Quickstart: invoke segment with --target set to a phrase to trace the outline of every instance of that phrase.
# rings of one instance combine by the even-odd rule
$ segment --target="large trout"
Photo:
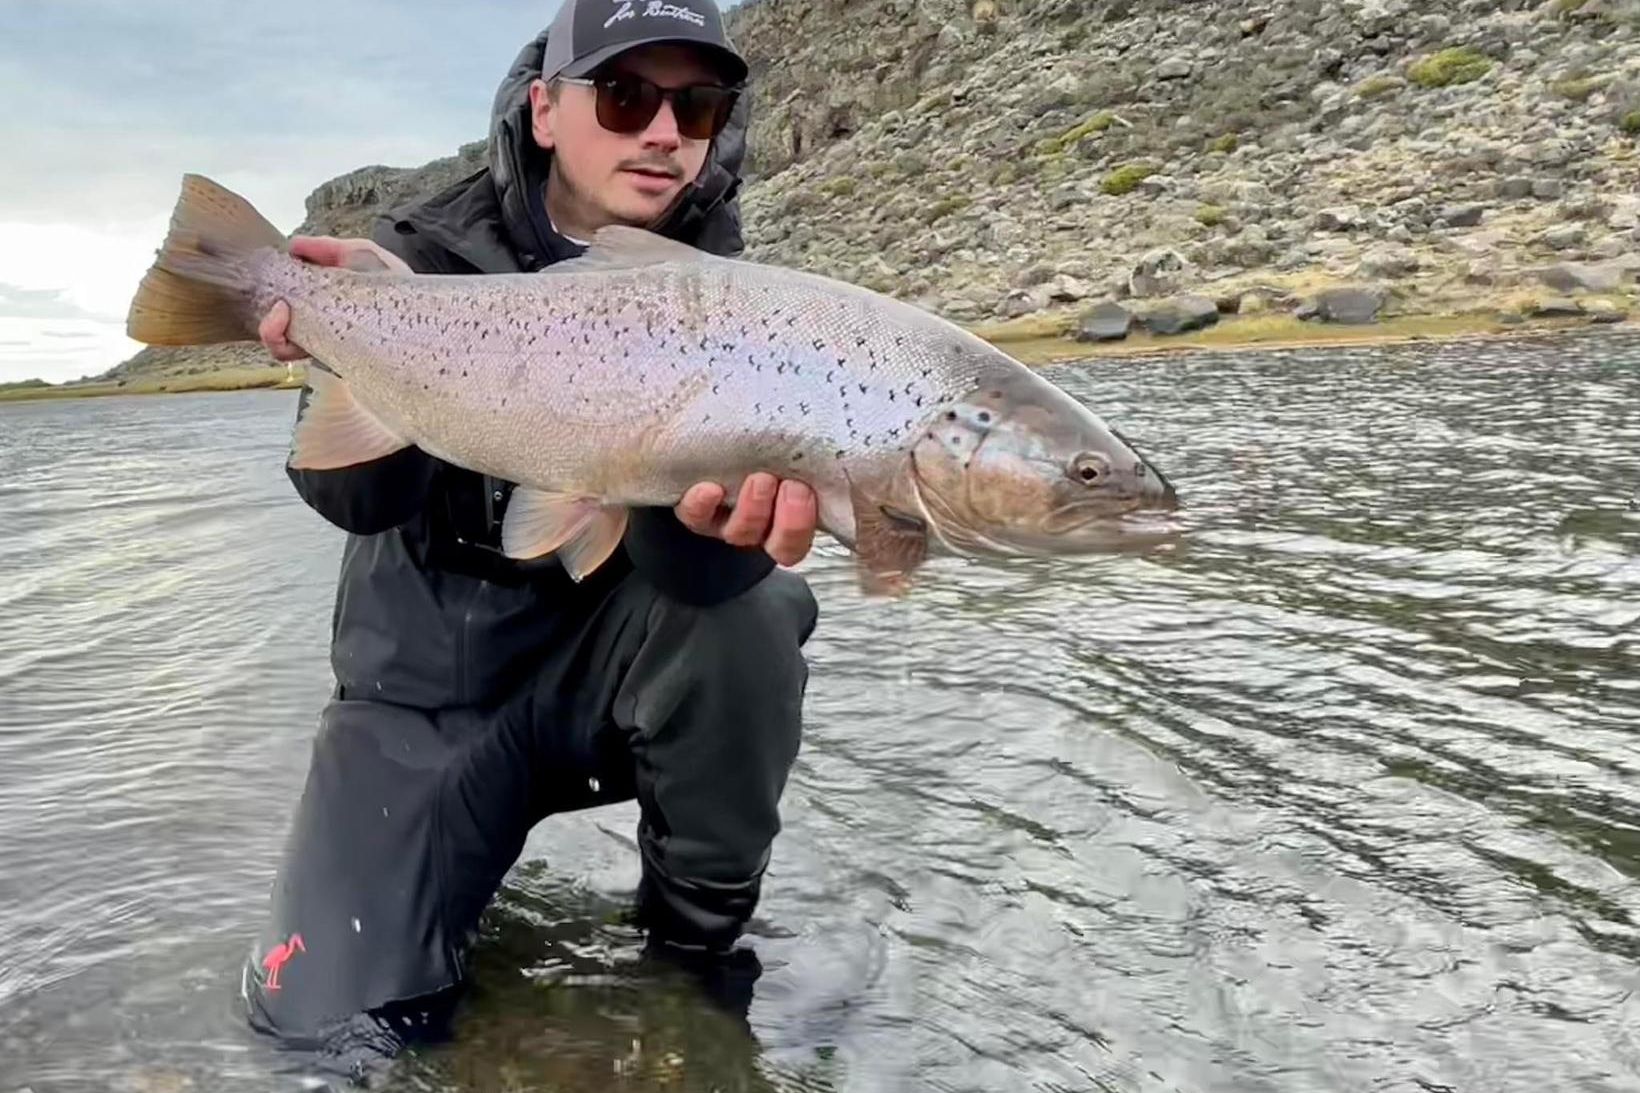
[[[289,339],[312,355],[309,403],[296,425],[289,459],[294,468],[335,468],[372,460],[413,445],[447,462],[516,483],[503,522],[503,549],[517,559],[554,553],[577,580],[596,569],[620,543],[630,506],[672,506],[693,483],[715,480],[733,496],[744,477],[759,470],[807,482],[818,494],[821,527],[856,554],[867,589],[898,592],[928,555],[1048,555],[1105,551],[1155,539],[1157,514],[1176,508],[1172,485],[1089,409],[1011,357],[947,321],[887,296],[814,274],[713,256],[636,228],[600,230],[585,255],[533,274],[468,276],[411,275],[316,267],[289,256],[284,236],[241,197],[192,174],[184,182],[167,237],[129,310],[129,335],[149,345],[200,345],[253,338],[259,319],[280,299],[290,305]]]

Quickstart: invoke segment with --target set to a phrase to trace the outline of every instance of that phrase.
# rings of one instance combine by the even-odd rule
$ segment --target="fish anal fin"
[[[311,394],[304,405],[295,429],[289,464],[294,469],[328,470],[373,461],[410,446],[410,442],[382,422],[356,399],[347,384],[333,374],[320,368],[309,368],[307,381]]]

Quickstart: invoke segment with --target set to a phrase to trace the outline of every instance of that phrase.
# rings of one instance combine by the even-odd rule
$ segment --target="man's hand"
[[[781,566],[794,566],[811,550],[818,520],[817,501],[811,488],[797,480],[779,480],[773,474],[761,473],[747,477],[732,511],[723,507],[727,491],[716,483],[701,483],[692,487],[674,509],[679,520],[693,532],[742,547],[762,546]]]
[[[399,258],[370,240],[296,236],[290,242],[290,253],[295,257],[317,265],[352,269],[361,272],[390,271],[411,273],[410,267]],[[259,336],[263,344],[277,360],[287,363],[307,358],[307,352],[287,340],[290,315],[288,304],[281,300],[275,304],[259,325]]]

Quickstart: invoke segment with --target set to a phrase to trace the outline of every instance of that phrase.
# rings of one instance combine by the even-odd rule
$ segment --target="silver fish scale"
[[[277,265],[268,269],[263,300],[282,296],[292,302],[292,338],[336,371],[376,415],[429,452],[452,462],[524,484],[638,504],[668,504],[693,482],[712,479],[733,488],[743,475],[762,468],[806,478],[822,489],[842,485],[843,468],[902,448],[998,362],[1012,363],[983,342],[904,303],[792,271],[707,258],[614,270],[464,278],[392,277]]]

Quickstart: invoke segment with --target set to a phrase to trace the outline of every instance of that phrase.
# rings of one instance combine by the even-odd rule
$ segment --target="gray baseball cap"
[[[713,56],[731,86],[745,81],[749,67],[727,38],[717,0],[565,0],[549,28],[542,68],[542,78],[549,80],[557,76],[583,77],[618,54],[642,45],[669,43],[697,45]]]

